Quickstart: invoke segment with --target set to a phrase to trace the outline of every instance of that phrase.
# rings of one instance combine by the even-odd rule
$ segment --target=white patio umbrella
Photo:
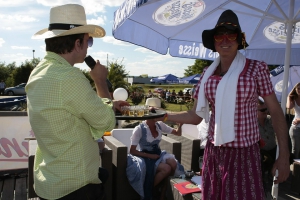
[[[146,48],[162,54],[168,53],[172,56],[196,59],[213,59],[217,57],[217,54],[203,47],[202,42],[202,34],[203,30],[214,28],[219,17],[224,10],[231,9],[237,14],[242,30],[246,35],[246,40],[249,45],[246,51],[242,51],[247,57],[259,60],[263,60],[268,64],[284,64],[284,66],[297,65],[300,63],[300,25],[300,9],[300,1],[290,0],[126,0],[114,14],[114,25],[112,30],[113,36],[117,39],[129,42]],[[284,74],[281,106],[285,114],[286,111],[287,82],[289,75],[289,70],[285,70]],[[274,198],[278,198],[276,194],[273,194]]]
[[[281,101],[282,97],[283,77],[284,73],[284,66],[280,66],[271,71],[271,73],[270,78],[277,98],[279,102]],[[300,66],[291,66],[289,69],[289,74],[287,88],[287,93],[291,93],[290,92],[296,84],[300,82]]]
[[[289,66],[292,65],[298,65],[300,61],[300,22],[300,1],[290,0],[125,0],[123,4],[115,13],[113,31],[112,29],[113,36],[117,39],[129,42],[163,54],[169,53],[171,56],[198,59],[213,59],[219,55],[203,47],[202,42],[202,30],[214,28],[219,16],[224,10],[229,9],[233,10],[238,16],[242,30],[246,33],[246,39],[249,45],[246,51],[241,50],[247,57],[259,60],[263,60],[268,64],[273,64]],[[288,73],[287,69],[284,75],[282,107],[285,113],[286,94]]]

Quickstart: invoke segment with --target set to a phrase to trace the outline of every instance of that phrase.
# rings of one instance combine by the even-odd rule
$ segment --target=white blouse
[[[147,139],[146,137],[147,142],[152,142],[155,140],[161,140],[162,134],[162,133],[169,134],[173,131],[173,128],[167,125],[161,121],[156,122],[159,123],[160,127],[160,129],[156,123],[156,129],[158,133],[158,135],[155,139],[151,134],[149,126],[147,125],[145,121],[142,122],[145,127],[147,131]],[[141,126],[139,125],[134,128],[133,133],[130,139],[131,139],[131,145],[138,145],[140,140],[142,136],[142,133]]]

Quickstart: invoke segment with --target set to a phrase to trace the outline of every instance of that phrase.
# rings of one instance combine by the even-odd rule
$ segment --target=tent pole
[[[286,43],[285,58],[284,69],[283,84],[281,100],[281,107],[284,113],[285,115],[286,113],[286,108],[288,85],[289,76],[290,60],[291,51],[292,37],[293,21],[294,10],[294,6],[295,0],[290,0],[289,14],[289,18],[287,21],[287,34]]]

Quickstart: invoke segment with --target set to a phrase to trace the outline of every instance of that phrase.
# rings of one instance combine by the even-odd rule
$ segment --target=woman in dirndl
[[[203,118],[207,122],[209,118],[209,104],[211,107],[211,117],[209,123],[207,142],[205,149],[202,172],[202,200],[238,200],[242,199],[257,200],[261,200],[265,199],[261,171],[260,148],[258,144],[260,137],[257,119],[257,102],[258,96],[261,96],[264,100],[272,117],[279,147],[279,155],[273,166],[272,171],[274,176],[276,168],[279,174],[275,183],[283,182],[288,178],[290,170],[289,167],[289,158],[287,128],[284,115],[276,98],[269,76],[269,69],[265,62],[249,59],[242,55],[238,50],[246,48],[248,45],[244,34],[241,29],[237,15],[232,10],[226,10],[221,15],[216,25],[213,29],[203,31],[202,36],[203,45],[208,49],[219,53],[219,57],[217,57],[211,65],[204,70],[197,85],[194,97],[195,101],[193,109],[189,111],[177,113],[173,112],[167,114],[168,121],[172,121],[180,123],[199,124]]]

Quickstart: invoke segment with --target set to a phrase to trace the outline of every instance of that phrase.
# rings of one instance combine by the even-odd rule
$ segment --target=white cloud
[[[119,6],[125,1],[123,0],[100,0],[102,1],[96,0],[37,0],[38,3],[43,5],[46,6],[51,6],[49,7],[60,5],[71,3],[75,4],[79,4],[83,6],[84,6],[86,14],[88,15],[91,14],[100,13],[104,13],[106,12],[105,7],[108,6],[110,7]]]
[[[138,47],[140,48],[137,48],[133,51],[135,51],[143,53],[155,53],[153,51],[143,47]]]
[[[27,23],[38,22],[39,20],[26,14],[16,14],[12,15],[0,14],[0,17],[1,29],[8,30],[19,30],[28,29],[28,26],[25,24]]]
[[[4,39],[2,38],[0,38],[0,47],[2,47],[3,43],[5,43]]]
[[[27,1],[23,0],[0,0],[0,6],[1,8],[6,7],[10,7],[21,6],[30,5],[31,3],[35,3],[35,0],[25,0]]]
[[[92,53],[92,57],[93,57],[98,60],[99,60],[101,64],[106,65],[107,63],[107,56],[109,61],[113,55],[114,57],[114,54],[110,52],[99,51],[101,52],[96,52]]]
[[[6,60],[6,64],[9,64],[13,62],[16,62],[17,67],[19,64],[20,66],[20,64],[25,62],[25,60],[30,60],[32,59],[31,55],[30,57],[25,55],[21,53],[14,53],[12,54],[2,54],[2,58],[3,57],[7,58],[4,60]]]
[[[101,3],[103,3],[105,5],[113,7],[114,6],[119,6],[125,1],[123,0],[102,0]]]
[[[39,49],[45,52],[46,52],[46,45],[42,45],[38,48],[41,48]]]
[[[115,61],[114,57],[113,59],[114,54],[110,52],[107,52],[101,51],[99,52],[95,52],[91,53],[91,55],[95,60],[99,60],[100,63],[106,66],[107,66],[107,61],[110,62]],[[84,63],[79,63],[75,65],[77,67],[83,70],[89,70],[89,67]]]
[[[105,8],[106,6],[113,7],[119,6],[125,1],[123,0],[100,0],[102,1],[96,0],[82,0],[82,4],[85,8],[86,13],[89,14],[93,14],[99,12],[104,13],[106,12]]]
[[[105,13],[105,5],[101,2],[103,1],[97,1],[97,2],[90,0],[86,0],[84,1],[83,1],[82,5],[84,6],[86,14],[88,15],[90,14],[94,14],[99,12],[101,13]]]
[[[172,58],[169,54],[165,55],[161,55],[157,53],[155,54],[157,55],[148,55],[145,59],[145,60],[143,61],[152,63],[154,62],[158,63],[162,62],[166,63],[168,61],[166,60],[173,59],[175,58],[173,56]]]
[[[101,25],[105,25],[106,17],[107,16],[103,16],[99,17],[95,18],[97,19],[93,19],[87,20],[87,24]]]
[[[23,50],[25,50],[23,49],[27,50],[32,48],[25,46],[11,46],[12,49],[17,50],[21,50],[19,49]]]
[[[37,0],[37,3],[45,6],[51,7],[59,5],[68,4],[81,4],[81,1],[79,0]]]
[[[175,65],[181,64],[183,62],[177,61],[169,61],[167,62],[166,63],[166,64]]]
[[[115,39],[113,36],[106,36],[102,38],[103,42],[109,43],[114,45],[127,46],[132,46],[132,44],[130,43],[124,42],[120,40]]]
[[[29,16],[23,15],[13,15],[15,16],[11,16],[17,21],[22,22],[36,22],[39,21],[35,18]]]
[[[125,64],[127,72],[128,71],[129,71],[129,75],[140,76],[138,75],[144,74],[148,74],[148,76],[159,76],[167,74],[172,74],[179,77],[183,76],[184,71],[184,67],[180,68],[176,67],[173,66],[175,65],[169,65],[164,62],[155,62],[155,63],[149,60],[142,60],[144,61],[136,62],[130,62]]]

